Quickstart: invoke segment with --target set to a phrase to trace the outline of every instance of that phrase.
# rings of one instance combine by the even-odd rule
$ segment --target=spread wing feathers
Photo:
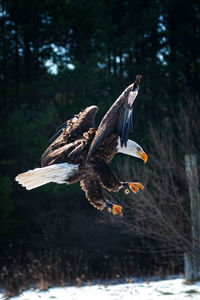
[[[82,141],[80,140],[67,144],[60,144],[63,146],[57,147],[53,147],[55,146],[49,147],[48,147],[46,151],[43,154],[41,158],[41,163],[42,167],[46,166],[51,165],[63,154],[68,151],[72,150],[69,155],[73,152],[74,154],[77,147],[78,148],[82,143]]]
[[[57,131],[49,141],[49,144],[53,143],[63,132],[66,132],[66,130],[64,130],[72,126],[72,124],[74,124],[77,120],[78,122],[78,114],[77,116],[75,115],[74,117],[68,120],[62,124],[58,127],[58,133]]]
[[[127,87],[111,107],[102,120],[97,130],[94,138],[89,150],[88,156],[95,151],[95,150],[102,142],[105,138],[109,136],[113,133],[116,133],[120,138],[121,142],[121,146],[126,146],[127,144],[128,136],[130,128],[131,128],[133,103],[138,93],[140,79],[138,74],[134,83]]]
[[[86,196],[86,197],[93,206],[98,209],[102,210],[104,209],[106,205],[106,201],[104,198],[101,187],[98,181],[98,179],[94,178],[88,178],[90,179],[85,179],[80,182],[81,187],[84,192],[85,192]]]
[[[68,154],[68,159],[69,157],[70,161],[74,161],[75,162],[77,158],[79,158],[80,153],[81,153],[87,144],[87,140],[79,140],[76,147]]]
[[[71,138],[75,138],[78,136],[80,136],[91,128],[95,127],[95,117],[98,110],[98,106],[90,106],[85,109],[81,112],[73,117],[72,119],[68,120],[59,127],[60,128],[58,132],[51,138],[49,142],[51,143],[55,141],[64,131],[66,135],[67,133]]]
[[[51,143],[47,149],[46,149],[41,158],[41,165],[42,167],[53,164],[60,156],[60,155],[69,150],[78,147],[76,153],[77,154],[81,152],[77,151],[83,148],[79,145],[83,143],[82,142],[83,133],[88,131],[91,128],[95,127],[95,117],[98,110],[98,106],[90,106],[70,120],[67,121],[61,125],[62,127],[50,140]]]
[[[123,147],[125,144],[125,148],[127,146],[128,136],[129,136],[129,132],[132,131],[133,127],[132,122],[132,107],[128,106],[126,106],[122,113],[121,117],[119,118],[119,122],[117,126],[117,134],[120,138],[121,147]]]

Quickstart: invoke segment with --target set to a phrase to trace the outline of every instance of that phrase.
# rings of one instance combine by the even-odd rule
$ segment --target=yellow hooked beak
[[[144,152],[140,152],[138,151],[137,153],[139,156],[144,162],[145,163],[146,163],[148,159],[148,155]]]

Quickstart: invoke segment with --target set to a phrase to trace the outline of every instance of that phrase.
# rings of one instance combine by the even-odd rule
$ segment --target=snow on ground
[[[84,299],[91,300],[148,300],[182,300],[186,299],[190,300],[200,300],[200,282],[188,285],[189,284],[184,284],[184,279],[178,278],[177,279],[143,282],[137,283],[133,283],[110,285],[96,285],[77,287],[59,287],[51,288],[47,291],[43,291],[35,290],[24,291],[20,296],[9,298],[12,300],[53,300],[51,299],[60,300],[80,300]],[[2,294],[0,292],[0,299],[4,299]]]

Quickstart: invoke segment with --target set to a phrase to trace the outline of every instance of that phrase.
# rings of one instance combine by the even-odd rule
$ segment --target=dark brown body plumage
[[[73,162],[79,164],[79,169],[71,176],[66,179],[66,183],[71,184],[78,182],[80,182],[81,187],[86,194],[86,197],[90,202],[94,206],[99,209],[103,209],[106,203],[101,188],[102,187],[110,191],[117,192],[122,186],[120,181],[117,176],[113,171],[108,164],[116,153],[117,143],[118,138],[114,133],[102,143],[102,144],[86,161],[85,158],[87,155],[88,148],[90,143],[87,146],[77,159],[73,160]],[[72,160],[68,161],[72,162]]]

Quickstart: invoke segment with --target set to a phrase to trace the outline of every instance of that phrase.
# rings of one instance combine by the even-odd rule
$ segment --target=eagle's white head
[[[148,159],[148,157],[147,155],[139,144],[136,143],[136,142],[129,139],[128,139],[127,143],[127,147],[123,146],[124,147],[121,147],[120,142],[120,137],[118,140],[117,153],[121,153],[132,156],[137,157],[141,159],[146,163]]]

